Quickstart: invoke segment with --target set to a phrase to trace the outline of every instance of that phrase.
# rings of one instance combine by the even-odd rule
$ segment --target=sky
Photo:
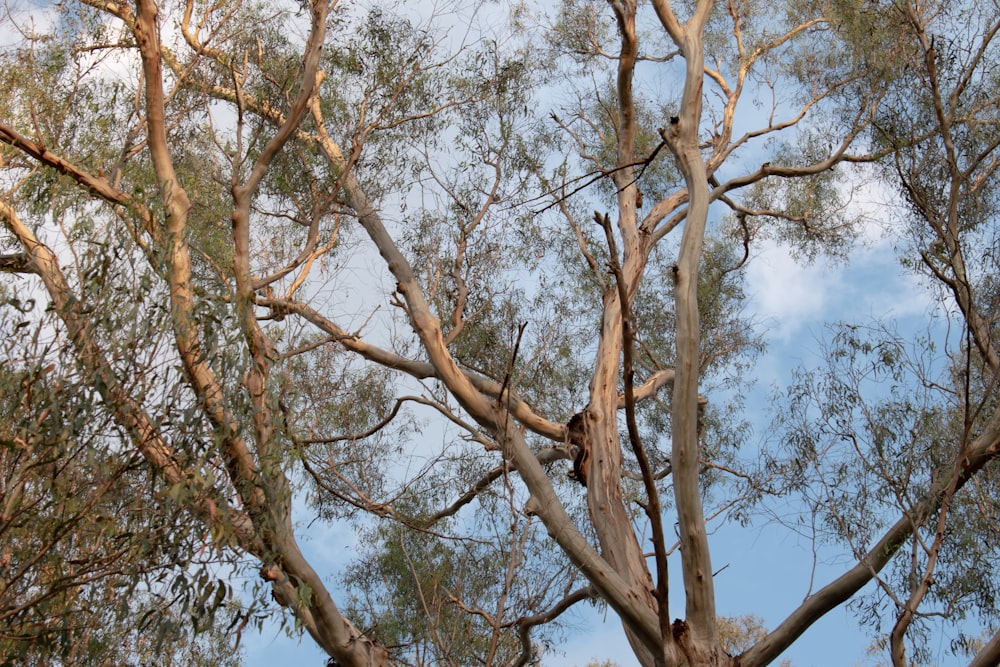
[[[863,233],[846,261],[822,258],[808,265],[791,257],[788,249],[770,240],[756,246],[746,272],[749,300],[746,313],[759,323],[769,348],[755,364],[756,394],[747,398],[747,413],[761,439],[771,418],[769,398],[773,389],[784,388],[794,367],[819,361],[828,323],[881,321],[894,323],[903,331],[924,329],[934,304],[915,276],[902,267],[884,227],[890,223],[891,208],[883,207],[889,196],[871,188],[852,200],[867,215]],[[709,535],[716,575],[718,614],[734,616],[753,614],[762,617],[767,627],[774,627],[801,603],[810,590],[817,590],[855,563],[839,550],[817,547],[808,539],[765,520],[748,529],[725,527]],[[816,622],[775,664],[786,658],[795,667],[875,666],[885,659],[885,653],[868,654],[873,638],[843,606]],[[587,662],[610,660],[622,667],[638,666],[615,614],[580,605],[568,616],[566,641],[544,657],[542,664],[551,667],[583,667]],[[248,667],[263,667],[278,664],[323,664],[324,656],[308,639],[301,641],[275,633],[246,639]],[[351,556],[352,536],[317,524],[303,533],[306,555],[317,555],[335,570]],[[939,667],[965,664],[946,653],[951,632],[943,630],[936,634]],[[680,588],[679,558],[673,557],[670,576],[675,592]],[[675,617],[683,615],[683,598],[671,599]]]
[[[769,388],[783,386],[794,366],[819,360],[825,322],[879,319],[896,322],[901,328],[926,326],[926,317],[933,305],[916,278],[901,267],[894,251],[879,227],[872,223],[846,262],[821,259],[807,266],[791,258],[786,249],[770,241],[759,247],[748,268],[747,281],[750,299],[747,311],[765,326],[769,347],[756,365],[759,394],[747,401],[748,415],[759,414],[754,425],[757,430],[767,428]],[[820,588],[853,564],[844,560],[842,552],[820,548],[814,573],[813,543],[765,520],[750,529],[724,528],[710,535],[719,615],[756,614],[773,628],[802,601],[808,591]],[[778,660],[789,659],[794,667],[875,666],[884,654],[867,655],[872,639],[851,613],[841,607],[817,622]],[[570,617],[566,642],[544,657],[543,664],[550,667],[582,667],[589,662],[610,660],[622,667],[637,666],[614,612],[601,613],[582,605]],[[286,664],[323,664],[323,655],[308,639],[302,642],[273,633],[247,638],[247,666],[256,667]],[[351,556],[352,535],[316,524],[303,532],[304,551],[335,568]],[[935,636],[940,642],[938,667],[965,664],[946,654],[950,634],[943,632]],[[681,577],[678,558],[672,558],[670,577],[677,591]],[[683,599],[671,600],[674,615],[682,615]]]
[[[765,329],[768,348],[756,365],[758,395],[748,397],[747,411],[760,416],[754,420],[755,429],[765,429],[770,418],[766,411],[770,388],[784,386],[794,365],[818,359],[825,332],[822,323],[846,319],[856,321],[883,319],[897,321],[903,328],[922,326],[932,305],[916,279],[901,268],[894,250],[872,223],[847,263],[820,259],[808,266],[793,260],[785,248],[769,242],[757,248],[746,274],[751,299],[747,310]],[[763,523],[750,530],[721,529],[709,536],[717,578],[718,612],[725,615],[757,614],[772,628],[803,599],[814,576],[813,590],[842,572],[845,562],[836,560],[833,552],[822,552],[814,573],[812,543],[772,524]],[[864,652],[871,639],[848,612],[838,609],[814,625],[785,655],[797,667],[834,667],[875,664]],[[593,660],[611,660],[623,667],[636,665],[615,614],[594,612],[572,611],[566,642],[544,658],[544,665],[580,667]],[[290,638],[274,628],[260,635],[244,634],[244,647],[247,667],[282,665],[323,665],[326,657],[307,639]],[[317,522],[298,530],[304,551],[320,572],[326,570],[336,598],[334,575],[353,555],[355,536],[342,525]],[[959,664],[941,651],[939,665]],[[670,601],[680,616],[682,599]],[[680,571],[671,570],[671,581],[680,582]],[[947,634],[941,633],[942,649],[947,647]]]

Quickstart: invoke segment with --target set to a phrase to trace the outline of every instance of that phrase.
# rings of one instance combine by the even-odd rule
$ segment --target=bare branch
[[[532,627],[550,622],[579,602],[595,598],[598,594],[592,586],[587,586],[570,593],[549,609],[529,617],[519,619],[517,623],[519,636],[522,647],[522,651],[518,659],[512,663],[512,667],[523,667],[529,663],[533,654],[530,633]]]

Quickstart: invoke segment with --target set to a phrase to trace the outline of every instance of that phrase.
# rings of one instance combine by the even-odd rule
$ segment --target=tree
[[[0,652],[5,664],[60,665],[92,664],[98,655],[104,664],[239,665],[239,650],[233,646],[237,624],[251,620],[234,600],[231,587],[211,573],[213,559],[200,556],[210,544],[200,526],[192,525],[186,512],[157,489],[139,455],[121,447],[122,435],[95,404],[96,397],[73,379],[68,359],[42,367],[27,364],[15,370],[16,351],[46,344],[19,340],[9,325],[23,329],[27,322],[2,318],[5,355],[12,363],[0,367],[0,382],[5,396],[17,398],[0,407],[0,542]]]
[[[155,520],[209,535],[214,563],[252,557],[275,599],[337,664],[527,664],[556,639],[560,614],[583,601],[607,605],[617,614],[642,665],[764,665],[774,660],[818,619],[846,602],[891,618],[888,644],[894,665],[905,665],[907,641],[919,653],[923,613],[991,618],[996,543],[976,538],[996,531],[997,382],[994,182],[997,160],[996,8],[961,3],[749,1],[561,3],[554,7],[482,7],[434,17],[333,3],[86,1],[55,6],[42,21],[9,6],[3,27],[16,39],[0,66],[4,228],[5,322],[13,337],[4,376],[42,382],[51,364],[85,406],[52,443],[84,452],[85,476],[125,461],[148,481]],[[846,323],[831,342],[830,368],[802,372],[763,464],[741,452],[740,402],[723,398],[751,368],[762,341],[742,310],[744,268],[761,239],[779,238],[807,260],[822,252],[845,256],[858,227],[848,196],[866,173],[900,188],[911,264],[940,289],[963,336],[942,341],[947,367],[921,367],[897,337]],[[857,563],[809,597],[772,631],[748,632],[748,646],[732,646],[716,613],[709,524],[747,518],[755,504],[797,495]],[[371,545],[343,583],[354,595],[333,589],[299,548],[292,499],[307,494],[319,519],[353,521]],[[4,443],[14,457],[53,417],[46,393],[23,390]],[[668,558],[680,559],[685,605],[681,620],[669,606]],[[17,479],[76,479],[29,465]],[[973,664],[996,663],[997,638],[984,643]],[[868,601],[858,593],[875,580],[882,596]]]

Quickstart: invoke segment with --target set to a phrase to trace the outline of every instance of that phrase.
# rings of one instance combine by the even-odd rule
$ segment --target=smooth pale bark
[[[226,405],[224,391],[210,367],[200,339],[199,323],[193,318],[195,299],[190,251],[186,239],[188,215],[191,203],[177,176],[170,153],[166,130],[166,117],[157,5],[151,0],[139,0],[132,29],[142,60],[145,103],[147,145],[167,214],[163,244],[170,296],[170,310],[176,347],[186,376],[202,407],[223,442],[227,469],[244,503],[251,507],[261,505],[263,496],[255,485],[255,462],[247,444],[239,434],[239,426]]]
[[[1000,632],[997,632],[992,638],[980,651],[970,663],[968,667],[994,667],[1000,663]]]
[[[345,198],[358,215],[359,222],[375,245],[397,283],[397,290],[404,298],[411,323],[435,370],[435,376],[444,383],[466,411],[497,438],[503,449],[504,456],[515,468],[531,494],[527,509],[541,519],[549,533],[619,615],[648,651],[655,651],[661,645],[656,614],[648,607],[649,590],[622,578],[608,562],[594,550],[573,523],[555,492],[548,475],[507,413],[502,396],[495,400],[482,393],[453,359],[445,344],[440,322],[432,313],[409,262],[401,253],[354,175],[348,171],[342,180]],[[324,134],[319,141],[326,157],[342,170],[347,163],[338,145]],[[617,405],[618,395],[615,391],[613,403]]]
[[[253,311],[253,295],[249,272],[249,202],[272,160],[295,131],[313,96],[326,20],[327,5],[312,6],[313,29],[307,45],[300,90],[286,122],[271,139],[245,185],[234,187],[234,234],[238,308],[254,366],[244,380],[254,406],[254,431],[258,450],[256,458],[239,433],[238,423],[226,404],[225,392],[206,361],[193,313],[195,302],[190,251],[185,239],[190,202],[176,175],[166,138],[165,101],[156,4],[151,0],[139,0],[133,29],[142,59],[147,127],[147,144],[167,213],[165,242],[170,303],[176,346],[189,381],[204,411],[221,436],[228,473],[257,526],[259,545],[253,552],[264,561],[263,576],[272,583],[279,600],[293,611],[316,642],[342,665],[359,666],[390,664],[387,651],[370,641],[340,612],[320,578],[302,556],[293,536],[290,513],[291,500],[288,483],[281,469],[281,454],[273,450],[275,415],[269,407],[266,383],[272,348],[256,323]],[[299,595],[292,581],[308,587],[310,595]]]
[[[637,291],[646,263],[650,247],[643,242],[638,222],[638,188],[633,165],[635,161],[636,113],[632,86],[638,54],[636,23],[637,3],[633,0],[609,0],[618,28],[621,46],[618,58],[616,84],[620,122],[617,132],[617,157],[614,178],[618,204],[617,230],[621,237],[621,258],[614,256],[613,264],[620,267],[615,276],[618,285],[606,285],[602,303],[601,324],[594,370],[589,389],[589,401],[583,416],[589,454],[585,473],[589,513],[604,556],[620,576],[644,593],[641,604],[657,615],[659,642],[653,649],[643,645],[633,629],[625,622],[626,636],[642,665],[675,664],[677,659],[671,634],[665,568],[658,568],[658,580],[654,584],[622,495],[623,458],[618,419],[622,352],[625,341],[623,317],[630,307],[622,299],[631,300]],[[595,217],[608,233],[609,252],[618,253],[608,218],[598,213]],[[653,535],[654,542],[662,544],[663,535]]]
[[[191,478],[191,471],[180,466],[172,448],[157,428],[141,403],[135,400],[116,374],[110,360],[92,335],[96,328],[82,301],[73,293],[60,267],[55,253],[39,241],[8,204],[0,201],[0,218],[21,244],[30,263],[29,270],[40,277],[52,302],[54,311],[66,326],[78,362],[90,377],[95,378],[94,385],[115,420],[128,434],[134,446],[169,484],[182,484]],[[209,527],[221,534],[231,534],[242,547],[252,552],[263,549],[251,521],[246,514],[230,506],[220,497],[200,497],[191,508]]]
[[[591,398],[585,417],[591,450],[587,475],[587,500],[591,518],[605,557],[619,575],[644,592],[640,603],[652,613],[656,610],[652,580],[621,495],[622,453],[617,417],[619,362],[622,336],[621,309],[616,290],[609,290],[605,297],[601,333],[590,394]],[[658,651],[643,651],[634,637],[634,630],[625,624],[626,633],[641,662],[645,665],[657,664],[670,642],[669,638],[662,638],[661,625],[657,619]]]
[[[31,265],[31,271],[40,277],[52,302],[54,310],[66,326],[79,363],[93,377],[105,403],[112,408],[118,422],[130,435],[139,450],[165,477],[171,484],[184,481],[185,472],[178,464],[172,448],[163,440],[143,406],[132,398],[113,371],[107,357],[89,332],[95,328],[83,305],[72,291],[60,267],[55,252],[40,242],[9,205],[0,200],[0,215],[4,223],[21,245]]]
[[[698,275],[710,200],[707,170],[698,145],[701,120],[704,73],[703,30],[713,3],[709,1],[699,2],[691,19],[684,26],[678,22],[668,2],[659,0],[653,4],[662,25],[677,45],[685,61],[685,81],[678,118],[663,134],[684,177],[689,198],[675,277],[676,345],[675,379],[672,406],[672,474],[680,537],[681,560],[686,601],[686,620],[675,626],[675,638],[680,650],[691,664],[708,665],[725,664],[730,660],[720,648],[715,616],[714,584],[703,509],[700,494],[700,458],[698,412],[698,389],[700,358],[700,323],[697,295]]]
[[[701,40],[711,2],[699,2],[690,21],[681,25],[667,0],[653,0],[656,14],[686,62],[685,80],[679,115],[663,135],[685,179],[686,188],[657,203],[640,226],[634,152],[636,125],[632,83],[638,48],[635,31],[636,1],[609,0],[622,40],[616,83],[620,115],[616,169],[612,175],[617,189],[617,231],[621,239],[620,291],[605,285],[595,367],[585,416],[592,449],[586,494],[590,514],[602,551],[598,554],[571,521],[539,460],[517,425],[561,442],[566,428],[539,415],[504,385],[459,367],[448,351],[448,341],[414,274],[336,144],[328,137],[314,94],[327,7],[309,6],[312,23],[297,94],[288,109],[244,95],[237,80],[231,90],[214,83],[202,91],[269,120],[275,131],[244,183],[233,182],[235,300],[252,366],[244,381],[253,405],[253,442],[246,441],[219,382],[206,362],[194,311],[191,254],[185,240],[190,201],[178,181],[167,145],[163,66],[180,68],[159,41],[157,7],[152,0],[139,0],[135,17],[128,5],[104,6],[134,31],[142,59],[148,146],[166,210],[165,226],[148,214],[139,215],[146,233],[161,250],[170,293],[170,307],[177,348],[187,380],[223,445],[229,475],[247,509],[245,514],[206,505],[195,508],[204,519],[232,522],[241,545],[264,560],[263,572],[283,604],[292,609],[319,645],[344,665],[387,664],[388,653],[365,638],[340,612],[321,579],[302,556],[291,529],[289,486],[280,466],[276,412],[267,395],[273,347],[255,319],[255,306],[275,304],[304,318],[358,356],[419,378],[438,378],[464,408],[502,447],[504,458],[517,470],[531,495],[527,510],[538,515],[559,546],[621,617],[635,652],[645,665],[732,665],[719,647],[711,563],[699,490],[700,456],[698,427],[700,334],[697,282],[709,204],[732,191],[770,176],[792,177],[820,172],[845,159],[853,134],[827,159],[803,168],[761,166],[760,170],[709,189],[711,176],[727,156],[735,105],[752,57],[742,63],[736,88],[726,92],[723,131],[707,165],[698,142],[706,71]],[[251,276],[251,204],[269,164],[290,138],[319,145],[342,178],[338,185],[397,282],[412,326],[430,361],[403,358],[341,330],[304,303],[259,297],[261,281]],[[676,273],[677,369],[658,373],[633,393],[636,400],[673,385],[672,475],[680,532],[686,618],[668,629],[669,609],[652,594],[653,583],[621,489],[623,458],[617,416],[626,399],[619,393],[624,322],[654,244],[682,222],[684,227]],[[4,207],[3,215],[22,243],[25,255],[8,259],[13,269],[39,273],[68,329],[82,364],[101,380],[104,398],[148,460],[171,482],[185,478],[139,405],[128,398],[87,332],[86,314],[74,301],[51,252],[19,228],[13,212]],[[853,595],[881,569],[916,528],[937,512],[948,493],[939,485],[908,516],[900,519],[860,564],[810,598],[772,633],[742,657],[743,667],[769,663],[818,618]],[[976,312],[957,239],[955,218],[940,222],[944,241],[954,259],[954,294],[983,353],[994,369],[998,367],[987,324]],[[0,139],[70,177],[99,198],[130,209],[135,205],[103,178],[90,175],[1,125]],[[997,416],[956,468],[949,488],[956,491],[997,452]],[[197,54],[224,63],[226,54],[198,43],[197,31],[191,31],[192,2],[188,3],[181,26],[183,37]],[[1000,650],[995,636],[974,664],[986,664]],[[299,125],[310,109],[317,124],[308,134]],[[309,587],[313,601],[301,605],[300,585]],[[806,22],[767,48],[819,22]]]

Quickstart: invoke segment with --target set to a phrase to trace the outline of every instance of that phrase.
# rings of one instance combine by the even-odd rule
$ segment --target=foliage
[[[123,436],[92,394],[75,381],[72,362],[51,345],[29,339],[27,349],[13,336],[6,337],[0,380],[5,395],[18,398],[3,405],[0,420],[0,508],[0,568],[3,584],[0,590],[0,653],[12,664],[88,664],[98,655],[117,664],[240,664],[240,651],[233,651],[231,630],[242,618],[229,586],[205,570],[205,537],[183,509],[160,493],[138,455],[121,447]],[[21,317],[0,321],[3,330],[22,328],[35,313],[27,307]],[[28,350],[35,352],[28,365],[18,362]]]
[[[817,620],[846,602],[879,634],[894,666],[926,659],[934,616],[961,629],[996,626],[997,456],[1000,450],[996,193],[997,149],[996,3],[819,0],[476,4],[430,13],[424,5],[374,8],[351,2],[115,2],[75,0],[32,11],[11,3],[0,21],[0,269],[1,389],[14,399],[0,408],[0,616],[2,649],[35,662],[239,663],[227,649],[269,604],[340,664],[537,664],[559,648],[567,611],[584,602],[617,614],[641,665],[761,665],[771,663]],[[848,261],[872,214],[855,200],[873,181],[903,204],[878,208],[907,268],[922,276],[947,319],[917,339],[888,325],[848,321],[830,327],[825,365],[801,368],[778,401],[772,434],[755,448],[747,444],[762,415],[746,413],[766,334],[748,309],[747,266],[771,242],[807,263],[823,255]],[[718,617],[709,535],[788,506],[852,564],[768,631],[757,616]],[[298,542],[314,520],[349,531],[355,559],[332,580]],[[955,647],[981,665],[999,659],[998,637]],[[685,612],[670,609],[670,561],[679,561]],[[261,578],[237,590],[231,582],[249,571]]]

